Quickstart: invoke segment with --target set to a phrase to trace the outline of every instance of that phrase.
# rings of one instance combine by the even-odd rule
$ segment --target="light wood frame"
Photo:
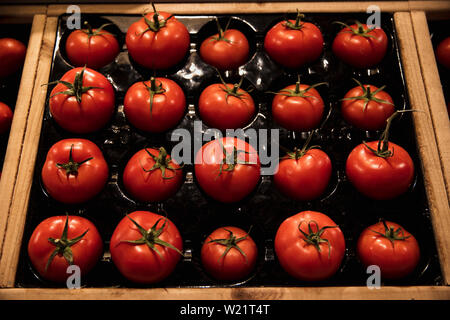
[[[3,239],[8,246],[3,246],[0,261],[0,299],[99,299],[124,299],[217,300],[242,299],[251,300],[284,299],[288,300],[307,299],[330,299],[334,300],[371,299],[431,299],[450,300],[450,290],[448,286],[450,279],[450,238],[445,236],[450,228],[449,204],[435,129],[431,115],[424,117],[417,112],[413,116],[418,148],[422,162],[427,194],[445,286],[383,287],[379,290],[362,287],[342,287],[306,288],[292,287],[224,288],[175,288],[145,289],[85,288],[76,290],[58,289],[30,289],[14,288],[15,275],[26,217],[34,167],[46,98],[47,88],[40,86],[48,81],[57,25],[57,16],[64,13],[67,7],[63,5],[50,5],[47,9],[47,17],[43,34],[39,62],[36,72],[36,79],[32,91],[32,100],[30,104],[18,163],[12,196],[9,200],[8,217]],[[411,107],[430,115],[428,100],[425,94],[426,90],[420,71],[420,61],[417,52],[416,41],[410,12],[412,7],[419,11],[428,9],[432,12],[439,12],[445,4],[441,1],[414,1],[384,2],[378,2],[282,3],[207,3],[158,4],[158,10],[172,11],[178,14],[233,13],[295,12],[296,8],[300,8],[303,12],[365,12],[368,5],[375,4],[384,12],[394,12],[394,19],[399,38],[399,43]],[[93,13],[104,13],[139,14],[148,9],[151,5],[115,4],[113,5],[80,5],[82,12]]]

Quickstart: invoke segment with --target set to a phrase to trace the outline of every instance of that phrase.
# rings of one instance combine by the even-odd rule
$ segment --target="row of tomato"
[[[109,250],[113,263],[123,276],[130,281],[142,284],[154,284],[162,281],[174,271],[183,254],[183,240],[177,227],[166,217],[147,211],[136,211],[126,215],[117,225],[109,241]],[[281,266],[293,278],[304,281],[321,281],[332,277],[339,269],[345,254],[346,245],[342,231],[326,214],[314,211],[303,211],[285,219],[278,228],[274,243],[276,255]],[[68,266],[73,265],[78,266],[83,277],[93,269],[103,254],[103,242],[99,232],[92,222],[82,216],[53,216],[42,221],[35,229],[28,243],[28,255],[35,269],[42,278],[58,283],[64,283],[68,277]],[[359,236],[357,244],[357,251],[360,262],[365,266],[378,266],[383,279],[396,279],[405,277],[414,271],[420,259],[420,249],[415,237],[395,222],[381,221],[366,228]],[[259,251],[249,232],[234,226],[223,226],[215,230],[203,241],[200,254],[201,263],[205,271],[216,280],[228,282],[243,280],[254,272]]]
[[[127,31],[125,40],[128,51],[133,60],[143,67],[151,69],[167,69],[176,65],[184,58],[188,51],[190,43],[190,35],[185,25],[177,19],[171,13],[159,12],[154,7],[154,12],[147,13],[140,19],[130,25]],[[264,48],[267,53],[276,63],[289,68],[297,68],[316,60],[322,55],[324,43],[323,36],[319,28],[311,22],[302,21],[305,15],[298,13],[296,19],[286,19],[275,24],[266,34],[264,40]],[[341,22],[335,22],[342,25],[343,29],[334,38],[332,46],[333,53],[340,59],[349,64],[358,68],[364,68],[374,66],[384,58],[388,45],[388,37],[381,27],[370,27],[355,20],[353,25],[347,25]],[[93,29],[86,21],[86,28],[74,31],[69,35],[65,44],[65,48],[68,59],[75,66],[82,66],[86,65],[91,68],[98,69],[114,61],[120,50],[118,42],[114,35],[104,29],[109,23]],[[201,42],[199,51],[200,57],[207,63],[221,70],[237,69],[249,60],[249,42],[245,35],[240,30],[229,28],[231,18],[223,29],[216,17],[217,25],[217,33],[211,35]]]

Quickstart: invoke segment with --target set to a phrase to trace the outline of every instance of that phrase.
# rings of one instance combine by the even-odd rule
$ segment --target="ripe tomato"
[[[0,78],[4,78],[9,76],[20,70],[23,65],[25,59],[26,51],[26,47],[21,41],[11,38],[0,38]]]
[[[436,49],[436,57],[438,62],[443,66],[448,69],[450,69],[450,37],[447,37],[439,43]]]
[[[198,106],[201,119],[209,126],[221,130],[242,128],[249,124],[255,113],[255,107],[254,100],[248,92],[240,88],[241,84],[228,84],[222,81],[221,85],[218,83],[209,85],[200,95]]]
[[[202,245],[201,252],[201,258],[202,264],[206,271],[218,280],[240,280],[249,275],[256,265],[258,250],[256,244],[247,232],[239,228],[231,226],[225,226],[217,229],[210,234]]]
[[[249,53],[249,44],[247,39],[243,33],[236,29],[228,29],[229,21],[224,31],[216,18],[218,29],[218,33],[209,37],[203,41],[200,47],[200,56],[204,61],[220,70],[230,70],[235,69],[247,62]]]
[[[9,106],[4,103],[0,102],[0,134],[3,134],[9,131],[12,123],[13,113]]]
[[[79,29],[71,32],[66,41],[65,47],[67,56],[72,64],[78,67],[87,66],[88,68],[99,69],[114,61],[119,52],[119,45],[114,35],[105,30],[102,29],[109,24],[105,24],[96,29],[94,29],[85,21],[86,29]]]
[[[304,15],[298,13],[296,20],[287,20],[278,23],[269,30],[264,39],[264,48],[270,57],[276,62],[283,66],[291,68],[297,68],[309,63],[313,62],[319,58],[322,53],[324,40],[321,32],[319,28],[313,24],[308,22],[300,22]]]
[[[176,226],[167,218],[151,212],[145,211],[136,211],[129,214],[120,221],[112,235],[110,243],[110,251],[113,262],[124,277],[131,281],[139,283],[148,284],[159,282],[169,276],[175,268],[182,255],[183,245],[181,236]]]
[[[190,36],[186,27],[172,15],[166,12],[157,12],[155,8],[153,13],[149,13],[129,27],[126,36],[126,44],[130,55],[138,64],[151,69],[166,69],[172,67],[181,61],[185,56],[189,48],[190,42]]]
[[[302,211],[284,220],[277,231],[275,239],[275,251],[279,261],[284,270],[292,276],[300,280],[313,281],[317,281],[327,279],[336,273],[339,268],[345,253],[345,241],[341,230],[329,217],[322,213],[313,211]]]
[[[333,53],[340,59],[350,65],[359,68],[364,68],[371,67],[379,63],[384,57],[387,50],[388,40],[385,32],[380,28],[369,28],[366,24],[362,24],[358,21],[354,24],[349,26],[340,22],[344,27],[336,36],[333,41],[332,48]]]
[[[176,193],[181,186],[183,179],[183,172],[181,167],[175,162],[171,158],[162,146],[159,150],[146,148],[139,151],[128,161],[123,174],[123,182],[126,189],[132,197],[145,202],[163,201]]]
[[[93,142],[83,139],[64,139],[54,144],[49,150],[43,167],[41,173],[43,183],[50,196],[58,201],[65,203],[81,203],[87,201],[97,195],[104,187],[107,181],[109,172],[108,166],[101,151]]]
[[[284,157],[280,161],[274,175],[274,182],[278,189],[287,196],[296,200],[306,201],[315,199],[322,195],[329,183],[332,171],[332,166],[331,161],[327,154],[313,146],[308,148],[308,140],[302,149],[295,149]]]
[[[380,269],[382,277],[388,279],[395,279],[404,277],[408,275],[414,270],[418,263],[420,258],[420,251],[419,246],[414,236],[399,225],[395,223],[387,221],[381,221],[371,226],[366,228],[361,234],[358,240],[357,247],[358,255],[361,261],[366,267],[370,265],[377,265]]]
[[[127,118],[133,126],[141,130],[149,132],[163,132],[175,126],[180,121],[184,114],[186,106],[186,100],[184,92],[177,83],[167,78],[152,78],[148,81],[143,81],[133,84],[127,91],[124,101],[124,111]]]
[[[372,85],[363,85],[356,80],[355,80],[359,85],[348,91],[342,100],[341,111],[343,118],[352,125],[360,129],[367,130],[378,130],[385,127],[387,119],[394,113],[395,109],[391,96],[383,90],[385,86],[378,88]]]
[[[67,273],[67,268],[71,265],[75,265],[79,267],[81,271],[81,276],[87,274],[96,264],[103,252],[103,245],[101,237],[95,225],[87,219],[79,216],[53,216],[42,221],[34,230],[28,244],[28,254],[31,262],[38,273],[45,279],[56,282],[64,282],[70,274]]]
[[[280,125],[286,129],[296,131],[308,131],[319,126],[324,112],[324,102],[319,93],[314,87],[325,83],[320,83],[310,86],[305,84],[301,84],[299,79],[296,84],[290,85],[276,93],[272,103],[272,114],[275,121]]]
[[[111,84],[103,75],[96,71],[88,68],[74,68],[65,73],[61,79],[55,82],[57,84],[52,91],[49,100],[49,107],[52,116],[59,125],[66,130],[75,133],[88,133],[96,131],[104,127],[111,117],[115,108],[115,96],[113,88]]]
[[[210,196],[216,200],[227,203],[236,202],[241,200],[251,193],[258,183],[260,176],[260,161],[256,150],[250,145],[244,141],[237,138],[226,137],[220,139],[214,140],[207,143],[198,151],[195,160],[195,174],[197,181],[202,189]]]
[[[412,160],[407,151],[401,147],[389,141],[388,147],[383,152],[379,148],[379,141],[373,141],[367,143],[361,144],[354,148],[349,155],[346,162],[346,174],[350,181],[358,191],[370,198],[378,200],[385,200],[392,199],[399,196],[407,191],[413,180],[414,174],[414,165]],[[385,156],[378,155],[384,152]]]

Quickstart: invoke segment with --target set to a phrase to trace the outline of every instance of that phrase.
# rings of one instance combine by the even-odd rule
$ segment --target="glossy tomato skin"
[[[202,265],[209,274],[218,280],[231,281],[241,280],[249,275],[254,269],[257,261],[258,249],[255,242],[245,231],[240,228],[232,226],[227,226],[214,230],[205,240],[201,249],[201,257]],[[217,243],[207,243],[211,240],[220,239],[228,239],[230,234],[227,230],[231,231],[237,239],[247,236],[245,240],[239,241],[237,244],[245,254],[246,258],[235,248],[231,248],[226,255],[222,257],[222,255],[228,247]]]
[[[62,255],[56,255],[49,266],[47,270],[45,270],[47,262],[55,248],[55,246],[49,242],[48,238],[60,239],[63,232],[67,217],[65,216],[53,216],[42,221],[34,230],[28,242],[28,252],[29,258],[39,275],[48,280],[55,282],[65,282],[67,277],[71,275],[66,272],[69,264]],[[71,239],[81,236],[87,229],[88,231],[81,240],[70,247],[73,255],[73,265],[80,267],[82,277],[88,273],[96,264],[100,258],[103,252],[103,243],[100,235],[95,225],[88,219],[78,216],[69,216],[68,229],[68,238]]]
[[[200,186],[209,196],[218,201],[226,203],[236,202],[242,200],[252,192],[258,183],[260,178],[260,161],[256,150],[250,145],[244,141],[237,138],[228,137],[220,139],[228,154],[233,152],[233,145],[238,150],[246,151],[248,153],[238,152],[238,161],[243,161],[252,162],[252,164],[237,164],[233,171],[221,171],[221,164],[225,162],[222,147],[217,139],[207,143],[198,151],[195,160],[195,174],[197,181]],[[227,169],[229,165],[223,164],[222,168]]]
[[[324,102],[319,93],[315,88],[311,88],[306,94],[306,97],[286,96],[279,94],[275,95],[272,104],[272,114],[275,121],[285,129],[302,132],[311,130],[318,127],[322,119],[324,110]],[[291,85],[281,90],[295,90],[296,85]],[[300,84],[300,90],[305,90],[310,86],[305,84]]]
[[[0,102],[0,135],[6,133],[10,130],[12,122],[13,117],[13,113],[9,106],[4,103]]]
[[[269,30],[264,39],[264,48],[268,54],[274,61],[283,66],[291,68],[297,68],[309,63],[313,62],[319,58],[322,53],[324,40],[321,32],[319,28],[313,24],[308,22],[302,22],[303,27],[299,30],[290,29],[290,28],[286,26],[286,20],[278,23]],[[292,23],[295,24],[295,20],[288,20]]]
[[[314,245],[306,243],[304,235],[298,229],[300,222],[301,224],[300,228],[308,234],[308,223],[311,223],[312,232],[317,232],[317,227],[314,222],[317,222],[319,228],[326,226],[337,226],[329,217],[322,213],[314,211],[302,211],[284,220],[278,229],[275,238],[275,251],[281,265],[286,272],[297,279],[307,281],[318,281],[327,279],[334,275],[339,269],[345,253],[345,240],[342,231],[338,228],[329,228],[324,231],[321,238],[329,241],[331,252],[326,241],[319,244],[321,250],[319,252]]]
[[[393,156],[385,158],[380,157],[376,155],[363,144],[361,144],[354,148],[349,155],[346,162],[346,173],[348,178],[358,191],[370,198],[378,200],[388,200],[399,196],[407,191],[413,180],[414,176],[414,165],[412,160],[407,151],[401,147],[389,141],[389,150],[394,152]],[[367,145],[377,151],[378,141],[367,142]]]
[[[181,186],[183,181],[183,172],[178,164],[173,160],[170,161],[171,166],[178,170],[173,170],[165,169],[165,180],[162,176],[162,171],[158,169],[148,172],[146,172],[142,169],[149,170],[154,166],[155,160],[146,152],[149,152],[157,157],[160,151],[156,149],[147,148],[139,151],[132,156],[125,167],[123,175],[123,181],[125,188],[134,199],[145,202],[154,202],[166,200],[177,192]]]
[[[104,187],[108,179],[109,169],[101,151],[93,142],[85,139],[65,139],[57,142],[49,149],[44,165],[41,171],[42,181],[46,190],[51,197],[60,202],[71,204],[86,202],[98,194]],[[91,157],[94,158],[80,165],[77,174],[68,174],[64,168],[59,168],[56,164],[63,164],[69,162],[71,147],[74,162],[81,162]]]
[[[156,32],[148,30],[148,26],[143,17],[131,25],[128,30],[126,36],[126,44],[130,55],[138,64],[146,68],[153,69],[166,69],[174,66],[184,58],[189,48],[190,42],[190,36],[186,27],[178,20],[174,16],[167,20],[166,25]],[[171,14],[166,12],[158,12],[160,21],[169,18]],[[152,21],[154,13],[147,13],[146,18]]]
[[[387,49],[388,41],[387,36],[383,29],[377,28],[367,33],[372,37],[366,37],[354,34],[348,27],[345,27],[337,34],[332,44],[332,51],[339,59],[352,66],[359,68],[364,68],[371,67],[379,63],[385,56]],[[364,30],[368,30],[369,28],[366,24],[362,24]],[[358,29],[357,24],[349,26],[355,29]]]
[[[229,95],[223,90],[232,89],[234,85],[232,84],[212,84],[203,90],[200,96],[198,106],[201,119],[210,127],[221,130],[242,128],[249,124],[255,113],[255,106],[254,101],[250,94],[244,90],[239,88],[237,91],[240,97]]]
[[[98,69],[103,67],[114,61],[115,57],[119,54],[119,45],[117,40],[112,34],[105,30],[100,30],[98,35],[89,36],[85,29],[83,30],[79,29],[71,32],[66,41],[65,50],[70,63],[77,67],[82,67],[86,65],[89,68]],[[95,33],[98,29],[91,29]]]
[[[93,88],[82,94],[81,103],[78,103],[76,97],[65,94],[56,94],[68,90],[64,84],[60,83],[55,86],[51,93],[49,101],[49,106],[51,114],[55,121],[64,129],[73,133],[90,133],[98,130],[105,126],[113,114],[115,109],[115,97],[114,90],[110,82],[100,73],[92,69],[86,68],[84,72],[83,81],[83,87],[89,87],[91,86],[99,88]],[[81,72],[83,68],[79,67],[70,70],[64,74],[61,80],[73,83],[77,73]]]
[[[450,69],[450,37],[447,37],[439,43],[436,49],[436,57],[438,62],[443,66],[448,69]]]
[[[394,113],[395,109],[391,96],[386,92],[382,90],[373,97],[392,103],[382,103],[371,100],[365,107],[365,102],[363,99],[347,100],[342,101],[341,106],[341,112],[343,117],[347,122],[360,129],[367,130],[378,130],[385,127],[387,119]],[[345,98],[355,97],[363,95],[363,91],[361,87],[357,86],[348,91],[344,97]],[[377,91],[378,87],[371,85],[363,85],[367,88],[370,87],[371,92]]]
[[[9,76],[13,74],[19,70],[23,65],[25,59],[26,51],[26,47],[21,41],[11,38],[0,38],[0,78],[4,78]]]
[[[185,112],[186,106],[186,100],[184,92],[176,82],[167,78],[156,78],[155,80],[158,86],[161,85],[164,92],[156,95],[155,93],[150,113],[150,103],[151,99],[150,94],[146,86],[152,86],[150,81],[134,83],[127,91],[124,101],[124,111],[128,121],[134,126],[139,129],[148,132],[163,132],[172,128],[181,120]]]
[[[328,186],[332,172],[332,164],[330,159],[326,153],[318,149],[311,149],[298,159],[287,158],[280,161],[274,177],[274,182],[278,189],[284,194],[293,199],[303,201],[307,201],[315,199],[321,196]]]
[[[249,54],[249,44],[247,39],[243,33],[236,29],[229,29],[223,32],[223,38],[227,40],[217,40],[220,34],[212,35],[203,41],[200,47],[200,56],[204,61],[220,70],[234,70],[247,62]]]
[[[162,258],[145,244],[134,244],[128,243],[125,241],[141,239],[142,235],[136,226],[128,217],[124,217],[117,226],[112,235],[110,243],[110,250],[112,259],[115,265],[124,277],[133,282],[144,284],[150,284],[159,282],[166,278],[172,273],[180,259],[181,255],[173,249],[156,244],[155,246],[162,256]],[[146,211],[136,211],[127,215],[145,229],[149,231],[160,218],[157,227],[162,227],[165,218],[167,222],[159,238],[164,241],[169,243],[179,250],[183,251],[183,245],[182,238],[176,226],[170,220],[160,215]]]
[[[402,240],[396,240],[392,243],[389,239],[376,233],[376,232],[385,233],[385,227],[381,221],[363,230],[359,238],[357,244],[357,249],[358,255],[361,261],[366,267],[370,265],[376,265],[380,267],[382,277],[388,279],[397,279],[405,277],[411,274],[416,267],[420,259],[420,249],[417,241],[414,236],[402,228],[403,232],[400,236],[409,238]],[[386,221],[387,226],[396,229],[402,226],[392,222]]]

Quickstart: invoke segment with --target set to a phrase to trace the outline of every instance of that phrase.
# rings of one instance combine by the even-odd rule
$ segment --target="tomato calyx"
[[[50,98],[60,94],[63,94],[71,96],[75,96],[78,103],[81,103],[83,94],[92,89],[102,89],[101,87],[89,86],[83,86],[83,81],[84,73],[86,69],[86,66],[84,66],[81,71],[76,73],[75,78],[73,83],[67,81],[59,80],[51,82],[45,85],[59,84],[60,83],[66,86],[68,90],[58,92],[51,96]]]
[[[385,220],[380,221],[383,223],[385,229],[384,233],[373,230],[369,230],[381,236],[386,238],[391,242],[392,246],[394,246],[394,242],[397,241],[401,240],[405,240],[411,237],[412,236],[405,236],[404,234],[404,230],[400,227],[399,226],[396,230],[393,226],[388,227]]]
[[[66,219],[63,231],[61,237],[58,239],[52,238],[48,238],[48,241],[56,247],[52,253],[47,261],[45,268],[46,273],[48,269],[53,260],[56,255],[62,255],[69,265],[73,265],[73,255],[71,247],[82,239],[86,234],[90,230],[88,229],[79,236],[72,239],[68,239],[68,222],[69,218],[66,214]]]
[[[70,149],[69,156],[69,161],[66,163],[57,163],[56,165],[59,169],[63,169],[66,170],[66,174],[69,175],[76,175],[78,174],[78,170],[81,165],[93,159],[93,157],[90,157],[82,161],[78,162],[74,161],[73,156],[73,149],[74,145],[72,144]]]
[[[349,29],[351,29],[343,32],[348,32],[354,34],[352,35],[361,36],[367,38],[374,38],[376,37],[370,34],[369,33],[376,29],[374,28],[376,27],[364,29],[364,27],[359,21],[355,20],[355,24],[357,25],[357,29],[354,28],[342,22],[338,21],[332,22],[338,24],[339,24]]]
[[[318,224],[316,221],[312,220],[308,222],[308,233],[304,232],[301,228],[302,223],[306,221],[301,221],[298,226],[298,229],[304,237],[304,241],[309,244],[314,246],[316,248],[318,252],[321,252],[320,244],[323,243],[327,243],[329,249],[328,252],[328,258],[330,257],[331,251],[331,246],[328,239],[325,239],[321,237],[325,230],[331,228],[336,228],[339,226],[325,226],[321,228],[319,228]],[[315,226],[317,231],[315,232],[312,230],[311,223],[314,223]]]
[[[250,234],[251,226],[250,229],[245,236],[238,238],[234,235],[232,231],[225,228],[222,229],[226,230],[229,234],[228,238],[220,239],[213,239],[207,242],[210,243],[216,243],[227,247],[226,248],[225,250],[219,258],[219,262],[224,259],[228,252],[233,248],[237,249],[244,258],[245,259],[245,263],[248,264],[248,260],[247,256],[239,246],[238,243],[246,239],[247,239],[249,232]]]
[[[277,92],[268,92],[273,94],[280,95],[290,97],[312,98],[317,98],[313,96],[306,95],[308,91],[312,89],[321,85],[328,84],[327,82],[323,82],[314,84],[310,86],[303,90],[300,90],[301,81],[300,80],[300,76],[298,76],[298,79],[295,85],[295,89],[283,89]]]
[[[184,256],[182,252],[174,246],[168,242],[164,241],[159,238],[161,234],[162,234],[167,223],[167,218],[159,218],[152,227],[148,230],[146,230],[141,226],[127,214],[128,219],[137,227],[142,236],[142,238],[135,240],[122,240],[118,243],[128,243],[137,245],[144,244],[148,246],[152,250],[156,252],[160,258],[164,260],[164,258],[161,253],[156,247],[156,244],[172,249],[178,253],[182,256]],[[158,223],[164,219],[164,222],[160,228],[157,227]]]
[[[225,98],[225,99],[228,105],[228,98],[229,96],[233,96],[239,99],[246,99],[245,95],[246,95],[247,92],[239,92],[239,88],[240,89],[243,82],[244,76],[242,76],[239,82],[240,83],[235,83],[232,88],[229,87],[222,77],[219,71],[217,71],[221,82],[223,86],[222,88],[220,89],[226,93]]]
[[[300,30],[303,28],[303,24],[301,20],[302,19],[306,16],[305,15],[300,13],[298,9],[297,10],[297,14],[295,22],[293,23],[287,19],[286,19],[284,24],[282,25],[286,28],[294,30]]]
[[[226,148],[225,148],[220,140],[219,141],[223,152],[224,158],[225,161],[221,161],[219,172],[219,176],[221,175],[223,171],[228,172],[232,171],[235,169],[236,165],[241,164],[247,165],[248,164],[255,164],[255,163],[248,161],[243,161],[238,159],[238,155],[241,153],[250,154],[250,152],[243,150],[238,150],[233,144],[233,151],[229,152],[227,152]],[[223,165],[227,165],[226,169]]]
[[[183,167],[182,166],[178,168],[174,168],[170,163],[172,160],[170,156],[168,156],[168,154],[164,147],[160,147],[159,150],[158,156],[153,155],[152,153],[147,150],[147,148],[144,149],[147,153],[155,162],[155,164],[150,169],[146,169],[141,165],[142,168],[144,172],[150,172],[156,170],[161,170],[161,174],[163,179],[171,179],[175,176],[169,177],[166,176],[166,170],[177,171],[175,170],[179,170]]]
[[[142,82],[148,91],[150,95],[150,116],[152,116],[152,109],[153,105],[154,97],[156,94],[162,94],[166,92],[166,91],[163,87],[161,81],[159,85],[156,83],[156,79],[153,77],[151,77],[150,80],[150,86],[149,86],[144,82]]]
[[[93,30],[90,24],[86,21],[84,23],[87,29],[82,29],[81,31],[87,34],[89,39],[94,36],[106,34],[107,33],[102,33],[103,29],[107,26],[112,25],[112,23],[106,23],[102,25],[94,31]]]
[[[310,149],[322,148],[318,145],[309,146],[309,144],[315,131],[315,130],[311,132],[302,148],[300,149],[296,147],[295,147],[293,151],[288,151],[286,156],[282,158],[285,159],[292,159],[297,160],[304,156]]]
[[[385,129],[381,135],[377,145],[377,149],[376,150],[372,148],[371,148],[364,140],[363,143],[366,147],[367,148],[377,156],[384,158],[392,157],[394,154],[394,149],[390,150],[389,149],[389,142],[388,140],[389,136],[389,132],[393,119],[399,115],[400,113],[407,112],[416,111],[414,110],[400,110],[402,111],[396,110],[386,121],[387,123]]]
[[[229,39],[225,38],[225,37],[224,33],[227,31],[231,21],[231,18],[229,19],[225,28],[226,29],[222,29],[222,28],[220,25],[219,21],[216,16],[215,20],[217,25],[218,33],[217,37],[213,37],[209,40],[212,41],[224,41],[228,43],[229,43],[233,42]]]
[[[394,106],[394,104],[386,100],[380,99],[375,97],[378,93],[382,91],[387,86],[385,85],[372,92],[370,88],[372,86],[368,85],[366,88],[361,82],[354,78],[353,79],[361,88],[363,92],[362,96],[357,96],[345,98],[341,99],[341,101],[352,100],[364,100],[364,105],[363,110],[366,111],[367,106],[371,100],[379,103],[388,104]]]
[[[175,15],[171,15],[166,19],[164,19],[160,20],[159,18],[160,14],[157,11],[153,2],[151,4],[153,8],[154,12],[153,15],[152,20],[148,19],[144,13],[143,16],[144,20],[148,27],[148,28],[139,34],[139,36],[143,34],[148,31],[157,32],[164,27],[165,27],[169,19],[170,19]]]

